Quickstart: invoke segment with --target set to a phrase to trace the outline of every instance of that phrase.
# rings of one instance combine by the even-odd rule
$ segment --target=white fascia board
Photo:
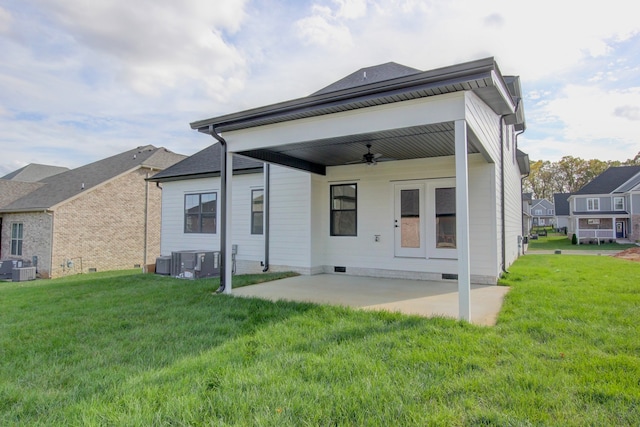
[[[308,118],[226,132],[223,135],[231,152],[268,148],[282,145],[381,131],[460,120],[465,118],[465,103],[464,92],[448,94],[411,100]]]

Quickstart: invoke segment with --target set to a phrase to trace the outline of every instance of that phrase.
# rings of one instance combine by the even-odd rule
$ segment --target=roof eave
[[[502,98],[504,105],[499,109],[498,114],[512,114],[516,112],[516,106],[494,60],[492,57],[479,60],[428,71],[385,81],[329,93],[304,97],[230,114],[190,123],[191,128],[204,133],[210,133],[210,128],[219,129],[235,125],[235,128],[242,128],[242,123],[247,123],[247,127],[252,127],[251,122],[261,119],[281,116],[285,120],[286,115],[305,110],[319,110],[323,107],[346,104],[364,97],[383,97],[390,92],[402,90],[409,92],[411,88],[423,87],[427,85],[433,86],[449,84],[455,80],[468,80],[489,79]]]

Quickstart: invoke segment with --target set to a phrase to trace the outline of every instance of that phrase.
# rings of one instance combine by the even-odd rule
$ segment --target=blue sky
[[[504,75],[520,75],[525,97],[524,104],[528,129],[519,139],[519,146],[533,159],[557,160],[566,155],[614,161],[632,158],[640,151],[640,20],[628,9],[629,1],[611,0],[599,7],[585,7],[585,2],[540,0],[533,2],[458,0],[436,1],[400,0],[324,0],[312,1],[184,0],[177,2],[102,0],[3,0],[0,4],[0,176],[30,163],[76,167],[138,146],[152,144],[189,156],[215,141],[190,129],[189,122],[308,95],[362,67],[392,61],[423,70],[494,56]]]

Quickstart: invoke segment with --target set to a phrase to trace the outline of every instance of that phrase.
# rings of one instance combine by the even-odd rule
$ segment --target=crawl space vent
[[[334,272],[339,273],[346,273],[346,267],[344,266],[334,266]]]

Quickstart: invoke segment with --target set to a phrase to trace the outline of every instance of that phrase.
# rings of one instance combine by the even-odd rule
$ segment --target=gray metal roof
[[[369,83],[355,83],[353,78],[359,71],[309,96],[240,112],[202,120],[191,123],[191,127],[207,134],[210,126],[221,132],[241,129],[345,111],[461,91],[473,91],[498,114],[514,113],[517,103],[510,93],[509,88],[492,57],[478,60],[433,70],[408,74],[409,67],[400,66],[392,68],[400,71],[402,75]],[[390,76],[390,68],[380,76]],[[343,82],[352,84],[341,89]]]
[[[2,177],[0,179],[29,182],[36,182],[46,178],[69,170],[69,168],[49,165],[37,164],[32,163],[25,166]]]
[[[216,176],[220,176],[220,160],[221,158],[220,143],[216,143],[208,147],[181,161],[149,178],[150,181],[164,182],[169,181]],[[233,168],[236,173],[262,172],[263,163],[237,156],[235,156],[233,162]]]
[[[40,210],[45,210],[122,174],[140,167],[152,168],[158,170],[163,169],[187,157],[172,152],[164,148],[159,148],[149,145],[141,147],[65,172],[46,178],[40,181],[44,185],[27,194],[21,198],[0,208],[0,212],[8,212]]]
[[[640,166],[624,166],[620,167],[611,167],[606,170],[584,186],[578,192],[574,193],[578,195],[591,194],[608,194],[612,193],[640,173]]]

